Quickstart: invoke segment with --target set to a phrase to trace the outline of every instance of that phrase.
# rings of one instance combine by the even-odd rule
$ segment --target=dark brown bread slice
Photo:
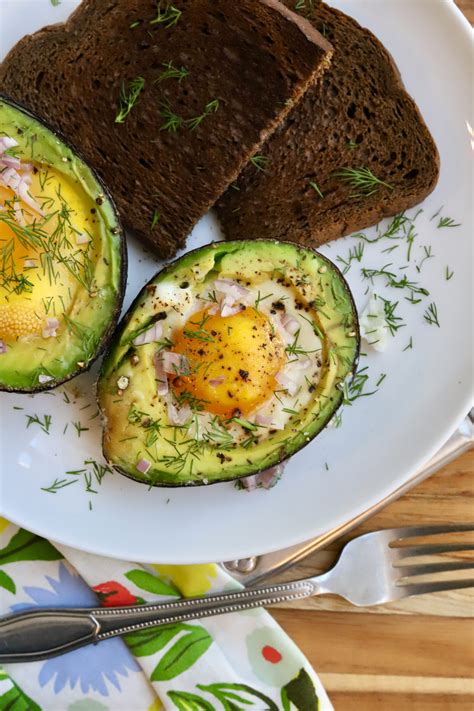
[[[330,44],[306,21],[275,0],[173,0],[173,4],[148,0],[84,0],[66,24],[51,26],[23,39],[14,47],[0,67],[0,90],[36,111],[66,135],[99,171],[113,194],[125,225],[149,242],[162,258],[174,255],[194,225],[225,190],[314,79],[325,69],[331,54]],[[128,93],[129,83],[138,77],[145,79],[144,89],[123,124],[115,123],[123,82]],[[185,121],[206,114],[194,129],[184,122],[175,133],[165,128],[167,110]],[[183,78],[163,77],[167,69],[185,69],[189,74]]]
[[[330,68],[316,85],[311,87],[286,120],[267,142],[262,151],[265,158],[257,169],[251,165],[244,170],[233,189],[229,189],[217,205],[219,218],[229,239],[261,237],[292,240],[310,246],[318,246],[330,240],[371,226],[385,216],[392,215],[414,206],[432,191],[438,179],[439,161],[437,149],[415,103],[405,91],[400,75],[390,55],[372,33],[341,12],[321,3],[307,13],[313,25],[329,39],[335,49]],[[375,186],[376,192],[372,196],[354,197],[361,192],[337,172],[348,168],[367,168],[377,177],[393,187]],[[294,6],[294,0],[284,0],[288,6]]]

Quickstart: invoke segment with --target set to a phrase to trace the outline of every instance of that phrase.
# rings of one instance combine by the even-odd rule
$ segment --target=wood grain
[[[336,711],[472,711],[474,704],[474,589],[421,596],[375,608],[358,609],[333,596],[315,598],[272,610],[274,617],[289,634],[319,673]],[[470,451],[443,469],[354,531],[351,537],[371,530],[417,524],[442,522],[470,523],[474,521],[474,452]],[[336,560],[342,541],[327,550],[314,554],[280,579],[304,577],[325,570]],[[474,25],[474,0],[457,0],[456,4]]]

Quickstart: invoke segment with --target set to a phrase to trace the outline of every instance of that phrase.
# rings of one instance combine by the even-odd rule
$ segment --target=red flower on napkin
[[[103,606],[125,606],[143,604],[144,600],[141,598],[133,595],[121,584],[115,581],[107,581],[92,588],[99,598]]]

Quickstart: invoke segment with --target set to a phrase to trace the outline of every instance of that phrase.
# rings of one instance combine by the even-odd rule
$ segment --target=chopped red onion
[[[163,351],[162,353],[164,372],[179,375],[186,375],[190,373],[190,366],[188,358],[184,355],[183,355],[169,351]]]
[[[241,299],[245,299],[250,293],[249,290],[241,286],[236,282],[230,279],[223,278],[215,280],[214,285],[216,290],[220,292],[233,298],[234,301]]]
[[[79,245],[90,243],[91,239],[86,233],[82,233],[80,234],[76,234],[76,244]]]
[[[163,396],[167,395],[169,391],[168,381],[167,376],[164,370],[163,364],[163,360],[160,353],[156,353],[154,357],[155,374],[158,381],[157,390],[158,395]]]
[[[59,327],[59,320],[56,318],[48,318],[46,319],[47,327],[50,328],[55,329]]]
[[[270,416],[259,413],[257,413],[255,417],[255,424],[270,427],[272,424],[272,417]]]
[[[297,319],[293,316],[289,314],[285,313],[281,316],[281,322],[283,327],[290,335],[294,335],[299,329],[300,325]]]
[[[146,474],[149,470],[151,468],[151,464],[148,460],[144,459],[142,459],[137,463],[136,467],[137,471],[142,472],[140,473]]]
[[[26,261],[25,259],[24,266],[26,268],[33,268],[37,266],[37,264],[36,260],[32,259],[27,259]]]
[[[283,388],[287,390],[290,395],[295,395],[299,388],[298,384],[283,370],[277,373],[275,377],[277,381]]]
[[[55,379],[51,376],[44,374],[40,374],[38,378],[40,384],[45,384],[54,380]]]
[[[306,355],[293,362],[292,360],[291,367],[297,370],[303,370],[308,368],[312,366],[313,361],[311,359],[308,355]]]
[[[239,481],[246,490],[251,491],[255,490],[257,487],[257,481],[258,475],[253,475],[239,479]]]
[[[26,222],[24,218],[23,212],[21,208],[20,203],[16,202],[15,202],[13,206],[14,207],[14,211],[16,222],[21,226],[25,226]]]
[[[258,479],[258,483],[265,489],[270,489],[275,486],[281,477],[285,468],[286,463],[281,463],[264,471],[257,475]]]
[[[2,340],[0,340],[0,354],[5,354],[7,351],[7,347],[4,341]]]
[[[177,425],[184,425],[189,418],[191,417],[192,413],[191,408],[186,404],[179,408],[177,408],[173,402],[169,401],[167,404],[168,417],[171,423]]]
[[[13,138],[8,136],[2,136],[4,137],[0,137],[0,153],[3,153],[8,150],[19,145],[17,141]]]
[[[163,331],[162,321],[157,321],[147,330],[138,335],[133,341],[133,345],[138,346],[147,344],[158,341],[161,338]]]
[[[216,387],[224,383],[225,381],[225,376],[220,376],[216,378],[209,379],[209,383],[212,387]]]
[[[286,465],[286,463],[282,463],[263,471],[258,474],[243,478],[239,480],[242,483],[243,487],[249,491],[255,490],[257,488],[271,489],[280,479]]]
[[[0,158],[1,163],[2,163],[8,168],[12,168],[16,170],[23,166],[22,165],[20,159],[14,156],[2,155]]]
[[[235,304],[233,297],[226,296],[221,303],[221,317],[229,317],[234,315],[238,313],[244,309],[243,305],[239,303]]]

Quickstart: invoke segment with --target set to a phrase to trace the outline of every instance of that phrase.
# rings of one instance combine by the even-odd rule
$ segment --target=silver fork
[[[474,524],[425,526],[391,529],[365,534],[349,542],[344,548],[336,565],[323,575],[297,581],[196,598],[132,607],[85,609],[42,609],[9,616],[0,620],[0,663],[36,661],[60,654],[85,645],[147,628],[187,621],[330,593],[339,595],[358,607],[382,604],[419,594],[474,587],[474,573],[470,573],[461,579],[452,576],[455,571],[474,571],[474,560],[409,563],[413,557],[474,550],[474,542],[443,542],[438,538],[442,534],[474,531]],[[419,575],[430,575],[449,572],[446,578],[419,582]],[[404,545],[409,538],[435,536],[430,542]]]

